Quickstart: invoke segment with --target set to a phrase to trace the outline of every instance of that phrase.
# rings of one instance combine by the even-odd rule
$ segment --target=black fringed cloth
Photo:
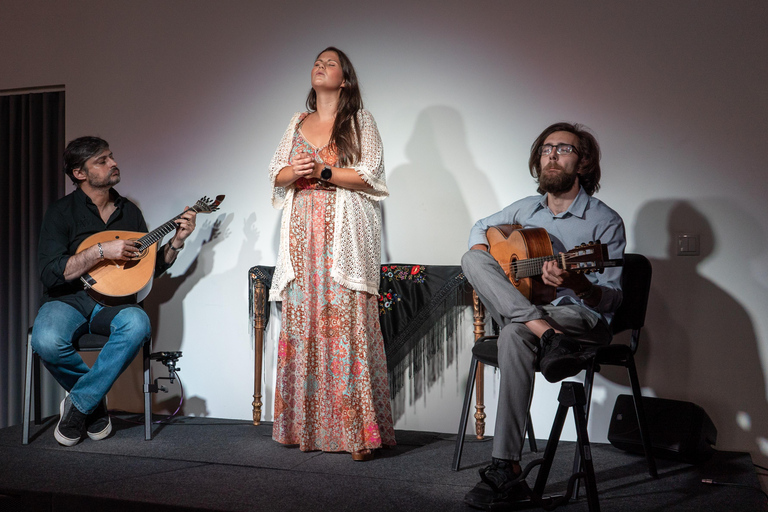
[[[435,381],[446,364],[451,364],[457,351],[455,333],[465,306],[472,306],[471,288],[468,284],[460,266],[397,264],[386,264],[381,267],[379,303],[380,321],[384,342],[391,388],[394,396],[402,389],[406,370],[416,377],[425,377],[430,384]],[[256,266],[249,270],[250,309],[252,321],[254,316],[254,288],[257,281],[270,288],[274,267]],[[423,389],[422,378],[417,378],[411,397],[419,397]],[[269,319],[269,303],[265,300],[265,318]]]

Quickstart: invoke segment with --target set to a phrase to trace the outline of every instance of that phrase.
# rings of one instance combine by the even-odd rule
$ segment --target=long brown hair
[[[578,138],[578,158],[579,183],[591,197],[600,187],[601,172],[600,163],[601,153],[596,138],[589,132],[587,127],[580,124],[573,124],[565,122],[560,122],[547,127],[532,144],[529,162],[529,169],[532,176],[538,181],[541,171],[541,158],[538,153],[538,149],[550,134],[560,131],[572,133]],[[543,194],[543,190],[539,188],[538,193]]]
[[[357,117],[357,112],[363,108],[363,102],[355,70],[351,62],[344,52],[334,47],[327,47],[318,54],[316,60],[323,52],[332,51],[338,55],[343,74],[344,85],[341,89],[337,111],[329,143],[335,145],[340,165],[351,165],[359,162],[361,155],[361,135],[359,123]],[[307,109],[313,112],[317,110],[317,97],[314,89],[310,89],[306,102]]]

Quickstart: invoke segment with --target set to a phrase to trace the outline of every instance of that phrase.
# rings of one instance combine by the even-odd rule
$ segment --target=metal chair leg
[[[595,361],[587,368],[584,384],[586,402],[584,406],[585,420],[588,423],[591,401],[591,395],[594,383],[595,367]],[[577,450],[574,456],[573,473],[579,472],[583,468],[580,450]],[[578,499],[581,482],[577,481],[574,486],[572,497],[572,499]]]
[[[143,357],[144,399],[144,420],[145,440],[152,440],[152,410],[150,386],[151,379],[150,368],[151,338],[143,347]]]
[[[639,380],[634,362],[634,358],[630,356],[627,361],[627,370],[629,375],[640,434],[648,466],[650,476],[658,479],[658,475],[651,440],[644,408]]]
[[[27,339],[26,366],[23,411],[22,444],[26,446],[29,442],[29,428],[32,394],[32,387],[33,379],[32,375],[33,369],[33,353],[31,345],[31,331],[30,329]]]
[[[535,436],[533,428],[531,416],[529,411],[527,416],[527,420],[526,431],[528,436],[529,442],[529,446],[532,453],[538,453],[538,450]]]

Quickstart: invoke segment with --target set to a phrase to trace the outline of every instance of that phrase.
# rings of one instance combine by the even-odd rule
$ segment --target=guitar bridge
[[[84,284],[87,288],[91,288],[98,282],[89,274],[84,274],[80,279]]]

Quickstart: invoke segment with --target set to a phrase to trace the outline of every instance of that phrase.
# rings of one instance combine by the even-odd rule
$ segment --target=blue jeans
[[[42,304],[34,323],[31,341],[34,352],[39,355],[45,366],[62,387],[69,392],[73,404],[81,413],[89,414],[96,408],[119,376],[130,364],[144,343],[149,340],[151,332],[150,321],[143,309],[136,307],[124,308],[111,320],[109,340],[100,352],[92,368],[88,367],[73,346],[73,341],[82,335],[89,332],[91,320],[105,307],[97,304],[89,318],[85,318],[78,310],[68,304],[55,300]]]

